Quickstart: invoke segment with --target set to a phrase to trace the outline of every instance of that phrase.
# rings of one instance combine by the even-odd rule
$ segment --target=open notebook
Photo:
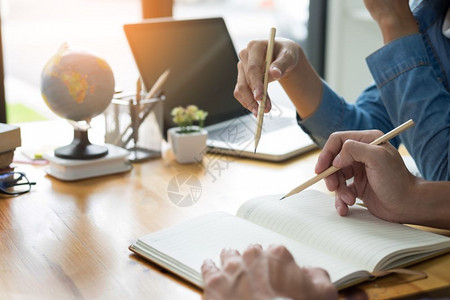
[[[316,266],[324,268],[329,272],[332,282],[340,289],[366,280],[372,277],[371,272],[390,269],[408,265],[450,251],[450,238],[427,232],[400,224],[387,222],[375,217],[364,207],[352,207],[347,217],[340,217],[335,210],[333,197],[314,190],[308,190],[279,202],[281,195],[264,196],[252,199],[244,203],[239,209],[236,216],[221,212],[207,214],[184,222],[169,228],[142,237],[130,246],[130,250],[148,259],[200,287],[203,286],[200,269],[204,259],[210,258],[220,265],[219,255],[222,248],[229,247],[243,251],[251,243],[259,243],[265,248],[271,244],[283,244],[291,251],[297,263],[302,266]]]

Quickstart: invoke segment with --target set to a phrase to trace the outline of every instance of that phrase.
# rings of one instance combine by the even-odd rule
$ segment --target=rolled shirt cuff
[[[402,74],[418,66],[431,65],[420,33],[417,33],[400,38],[393,41],[384,46],[373,53],[366,58],[366,62],[378,88],[380,88],[391,80],[393,80]]]

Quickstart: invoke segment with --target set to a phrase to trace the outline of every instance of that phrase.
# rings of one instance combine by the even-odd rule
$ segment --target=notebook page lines
[[[177,227],[177,230],[164,230],[147,236],[141,239],[144,243],[174,259],[188,266],[194,270],[200,271],[201,265],[205,259],[209,258],[216,262],[217,265],[220,265],[219,255],[221,250],[226,247],[230,247],[238,250],[242,253],[251,243],[260,243],[265,250],[270,244],[281,244],[286,246],[292,253],[298,264],[303,265],[323,267],[328,271],[333,281],[340,279],[345,276],[359,270],[352,265],[348,265],[330,256],[308,246],[304,246],[288,238],[251,223],[245,220],[230,215],[224,214],[210,218],[201,224],[188,224],[184,228]]]
[[[342,260],[351,261],[365,269],[372,271],[377,263],[386,255],[407,248],[419,248],[435,240],[437,236],[402,225],[386,222],[373,216],[366,209],[358,207],[352,207],[347,217],[341,217],[334,211],[334,198],[314,191],[305,191],[298,196],[279,201],[277,197],[263,197],[254,199],[243,205],[237,215],[244,216],[252,222],[309,245],[317,249],[323,249]]]

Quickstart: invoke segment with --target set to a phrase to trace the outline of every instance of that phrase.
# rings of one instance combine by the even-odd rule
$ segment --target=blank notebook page
[[[288,238],[260,227],[245,220],[225,213],[211,213],[182,223],[176,226],[165,229],[141,238],[140,241],[146,244],[196,271],[200,273],[201,265],[205,259],[210,258],[220,267],[220,253],[223,248],[228,247],[238,250],[242,253],[251,243],[259,243],[265,248],[271,244],[283,244],[292,252],[297,263],[301,265],[316,266],[325,268],[329,271],[332,281],[359,270],[355,267],[341,262],[337,259],[322,253],[308,246],[299,244]]]
[[[384,221],[372,215],[367,209],[357,206],[351,207],[346,217],[340,217],[334,208],[334,197],[312,190],[307,190],[280,201],[281,195],[275,195],[259,197],[248,201],[239,209],[237,215],[265,227],[296,240],[304,242],[317,249],[323,249],[340,259],[350,261],[367,270],[372,271],[381,258],[396,251],[406,248],[422,248],[428,244],[439,244],[446,243],[450,246],[448,238],[419,230],[400,224]]]

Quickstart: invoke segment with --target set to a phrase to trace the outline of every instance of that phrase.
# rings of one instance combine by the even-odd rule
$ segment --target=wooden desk
[[[100,298],[115,299],[200,299],[201,292],[178,279],[166,274],[154,266],[132,255],[128,248],[133,240],[145,234],[211,211],[221,210],[234,213],[245,200],[263,194],[282,194],[312,176],[318,151],[278,164],[228,157],[207,156],[201,165],[180,165],[173,161],[160,159],[134,165],[131,172],[75,182],[62,182],[46,175],[43,167],[18,165],[37,184],[30,193],[13,198],[0,198],[0,289],[2,297],[44,299]],[[355,289],[344,291],[343,295],[363,290],[371,296],[391,296],[450,286],[450,254],[416,266],[415,268],[427,271],[430,278],[401,285],[389,283],[389,278],[361,285]],[[201,194],[198,202],[189,207],[180,207],[171,202],[168,194],[169,182],[180,174],[197,177],[201,185]],[[45,123],[22,126],[23,146],[30,146],[30,141],[45,143],[59,138],[64,143],[71,140],[71,128],[65,124]],[[43,128],[52,128],[52,134],[38,134]],[[325,184],[321,182],[313,187],[325,191]]]

